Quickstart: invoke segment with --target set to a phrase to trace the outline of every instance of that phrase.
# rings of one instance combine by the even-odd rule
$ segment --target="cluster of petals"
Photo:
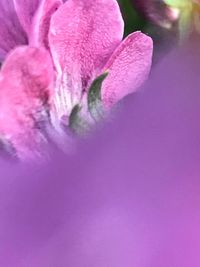
[[[53,136],[51,129],[59,132],[61,121],[66,117],[66,124],[73,109],[77,104],[84,105],[92,82],[103,73],[108,72],[108,76],[103,80],[101,91],[101,100],[105,109],[109,110],[124,97],[138,89],[148,76],[151,66],[153,46],[151,37],[139,32],[132,33],[123,40],[124,24],[118,4],[116,0],[8,0],[1,0],[0,5],[0,60],[2,64],[0,75],[0,132],[1,140],[12,147],[18,157],[22,159],[31,158],[41,154],[45,142]]]

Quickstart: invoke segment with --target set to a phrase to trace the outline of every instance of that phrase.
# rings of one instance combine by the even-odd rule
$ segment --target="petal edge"
[[[124,39],[124,40],[115,51],[105,66],[105,71],[109,72],[108,76],[103,83],[102,90],[102,99],[105,107],[109,108],[120,100],[127,95],[137,90],[147,78],[150,71],[152,61],[153,47],[153,43],[152,39],[148,36],[140,32],[134,32]]]

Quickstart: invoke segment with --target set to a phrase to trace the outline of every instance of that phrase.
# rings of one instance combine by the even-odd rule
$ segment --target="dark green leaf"
[[[73,108],[69,118],[69,126],[73,132],[79,135],[82,135],[88,131],[89,127],[89,123],[85,120],[81,114],[82,107],[78,104],[73,107],[75,108]]]
[[[104,81],[108,74],[108,72],[105,72],[96,78],[91,85],[88,94],[88,108],[91,115],[95,121],[97,121],[102,118],[104,113],[103,111],[103,107],[101,99],[101,89],[103,81]]]

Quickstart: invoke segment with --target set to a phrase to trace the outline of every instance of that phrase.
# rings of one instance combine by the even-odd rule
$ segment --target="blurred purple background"
[[[121,104],[121,109],[112,120],[89,139],[81,141],[75,154],[67,156],[58,151],[54,151],[52,161],[46,165],[34,166],[19,166],[5,161],[1,161],[0,198],[0,267],[105,267],[200,267],[200,261],[200,174],[200,125],[199,121],[200,113],[200,40],[195,36],[188,44],[173,51],[153,68],[151,78],[144,87],[142,92],[128,97]]]

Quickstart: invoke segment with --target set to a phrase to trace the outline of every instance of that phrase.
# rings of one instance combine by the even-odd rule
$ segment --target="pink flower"
[[[37,36],[37,29],[42,26],[41,34],[46,30],[49,26],[51,14],[53,13],[62,2],[61,0],[1,0],[0,3],[0,63],[4,60],[6,56],[9,51],[17,46],[22,45],[29,44],[33,45],[33,36]],[[46,15],[44,21],[44,16],[37,20],[38,16],[40,16],[41,9],[44,9],[43,13]]]
[[[74,105],[78,104],[83,96],[87,92],[92,81],[99,75],[105,71],[110,73],[103,83],[102,90],[102,98],[103,104],[107,107],[112,105],[118,101],[127,94],[135,91],[146,78],[150,70],[152,54],[152,42],[151,38],[139,32],[134,33],[130,35],[122,42],[123,32],[124,25],[118,5],[115,0],[106,0],[84,1],[70,0],[63,4],[52,17],[49,35],[49,42],[53,59],[57,72],[57,78],[56,95],[58,100],[56,106],[59,116],[65,115],[69,115]]]
[[[26,33],[25,27],[27,31],[30,26],[32,20],[32,16],[35,12],[38,5],[39,0],[28,1],[24,0],[1,0],[0,3],[0,63],[4,60],[8,52],[12,49],[19,45],[28,44],[28,37]],[[25,28],[22,26],[24,24]]]
[[[28,37],[29,45],[16,49],[7,57],[0,74],[0,112],[1,116],[0,125],[0,132],[4,140],[8,140],[14,147],[18,156],[24,158],[41,150],[41,145],[50,133],[46,130],[52,124],[54,129],[59,130],[62,119],[66,117],[66,125],[72,113],[77,105],[87,114],[86,118],[92,117],[88,96],[95,84],[97,78],[103,77],[97,84],[100,90],[99,100],[104,109],[109,109],[126,95],[136,91],[146,79],[150,71],[153,46],[151,38],[140,32],[132,33],[122,41],[124,23],[116,0],[69,0],[64,3],[59,0],[46,0],[34,2],[38,9],[30,8],[30,1],[21,0],[14,0],[15,5],[19,20]],[[29,11],[34,9],[34,15]],[[38,122],[43,121],[42,126]]]
[[[14,147],[18,156],[25,159],[41,154],[41,146],[45,140],[44,130],[48,122],[48,111],[50,107],[51,96],[53,89],[54,77],[53,68],[49,54],[44,48],[39,48],[41,49],[25,46],[14,49],[7,58],[7,59],[3,65],[0,75],[0,134],[2,143],[5,144],[5,149],[10,149],[10,147]],[[38,63],[42,61],[42,65]]]

